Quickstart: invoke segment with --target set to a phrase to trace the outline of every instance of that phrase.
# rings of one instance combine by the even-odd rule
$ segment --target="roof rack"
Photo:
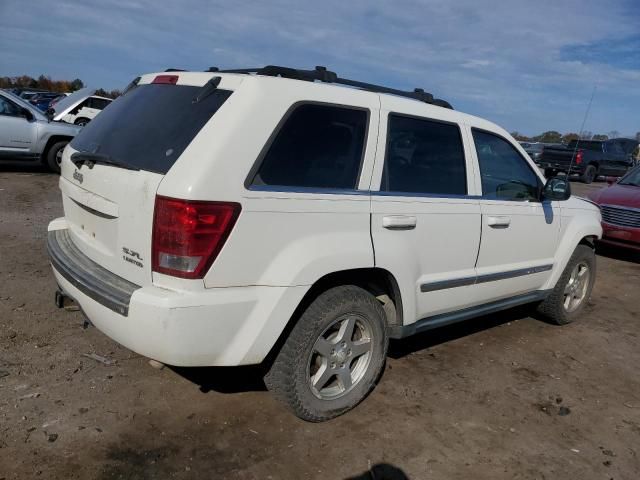
[[[263,67],[221,70],[217,67],[210,67],[206,72],[252,74],[281,77],[305,81],[318,81],[326,83],[332,83],[349,86],[372,92],[390,94],[412,99],[449,109],[453,109],[450,103],[441,99],[434,98],[432,94],[427,92],[420,88],[417,88],[412,91],[406,91],[364,82],[342,78],[335,73],[322,66],[317,66],[312,70],[307,70],[271,65]]]

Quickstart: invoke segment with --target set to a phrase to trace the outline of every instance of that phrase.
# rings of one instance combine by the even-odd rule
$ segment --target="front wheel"
[[[52,172],[56,173],[60,173],[61,169],[62,156],[64,149],[69,142],[67,141],[60,141],[51,145],[45,155],[45,161],[48,167]]]
[[[594,250],[590,247],[585,245],[578,245],[556,285],[551,293],[538,307],[538,311],[550,320],[559,325],[563,325],[573,322],[584,308],[590,297],[595,280],[596,262]]]
[[[384,366],[388,344],[385,315],[381,305],[372,294],[356,286],[341,286],[330,289],[319,295],[305,310],[282,347],[265,378],[265,383],[269,389],[303,420],[315,422],[325,421],[345,413],[362,401],[373,388]]]

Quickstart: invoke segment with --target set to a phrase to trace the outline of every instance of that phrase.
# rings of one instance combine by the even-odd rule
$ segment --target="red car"
[[[637,166],[616,182],[589,195],[590,199],[601,207],[603,236],[601,241],[604,243],[632,249],[640,251],[640,166]]]

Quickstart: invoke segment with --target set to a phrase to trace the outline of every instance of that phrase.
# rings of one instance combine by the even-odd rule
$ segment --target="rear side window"
[[[381,187],[381,191],[423,194],[458,195],[467,195],[467,186],[464,151],[459,126],[452,124],[391,114],[389,120],[386,156]]]
[[[70,143],[73,148],[80,151],[103,154],[145,170],[162,174],[166,174],[189,144],[233,92],[217,89],[197,102],[193,101],[203,87],[193,86],[158,84],[145,84],[136,87],[109,104],[107,108],[94,118]]]
[[[539,201],[541,187],[539,179],[526,161],[511,144],[499,136],[473,128],[472,132],[479,163],[482,185],[483,197],[489,199],[516,201]]]
[[[285,120],[263,158],[257,172],[252,181],[252,185],[336,189],[356,189],[363,154],[368,120],[368,111],[328,105],[310,104],[302,104],[294,109]]]

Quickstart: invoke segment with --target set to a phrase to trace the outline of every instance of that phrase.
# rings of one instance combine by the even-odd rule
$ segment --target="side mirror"
[[[548,179],[544,187],[543,194],[543,199],[555,201],[564,201],[570,198],[571,194],[571,187],[568,178],[564,177],[555,177]]]
[[[31,121],[34,119],[34,115],[33,114],[30,110],[26,108],[22,108],[20,113],[22,117],[23,117],[29,121]]]

